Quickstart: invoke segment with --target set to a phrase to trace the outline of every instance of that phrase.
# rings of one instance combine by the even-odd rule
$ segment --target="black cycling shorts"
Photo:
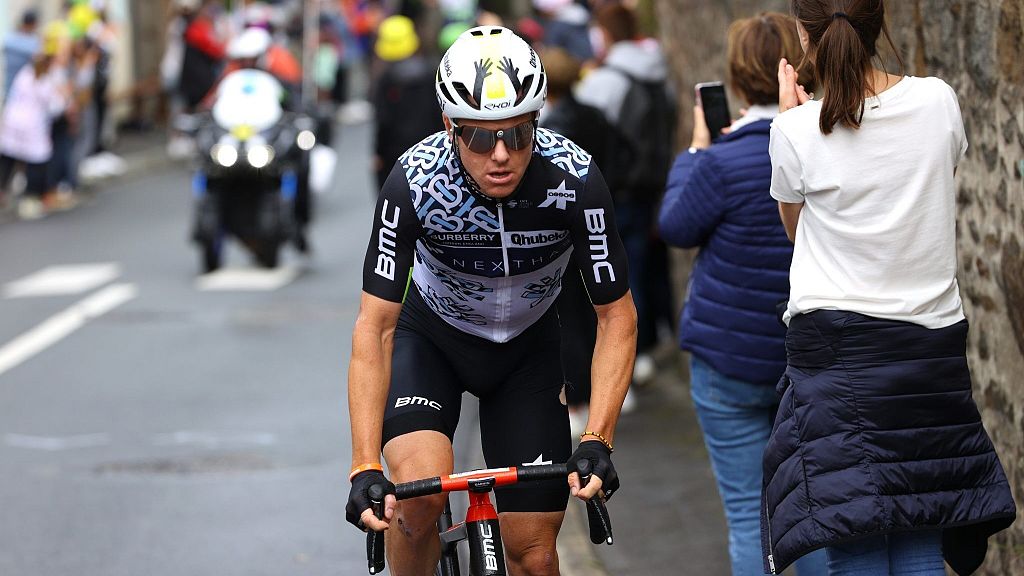
[[[560,360],[560,335],[557,314],[553,308],[519,336],[505,343],[496,343],[463,332],[451,326],[429,309],[415,287],[410,287],[394,336],[391,383],[383,427],[383,443],[407,433],[423,430],[435,430],[453,439],[458,422],[463,391],[479,397],[482,449],[488,469],[535,463],[565,462],[572,454],[567,409],[560,398],[563,376]],[[497,508],[499,512],[537,512],[564,511],[568,500],[568,487],[565,478],[495,489]]]

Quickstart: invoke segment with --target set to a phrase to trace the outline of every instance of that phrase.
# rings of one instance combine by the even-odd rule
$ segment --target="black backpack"
[[[645,81],[637,79],[624,70],[609,67],[628,79],[629,85],[610,144],[608,167],[604,170],[611,191],[616,199],[657,200],[664,190],[673,159],[673,143],[676,120],[675,105],[669,100],[665,81]]]

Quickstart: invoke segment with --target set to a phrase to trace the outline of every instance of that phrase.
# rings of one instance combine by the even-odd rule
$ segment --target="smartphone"
[[[712,142],[716,142],[722,135],[722,129],[731,125],[732,121],[724,86],[723,82],[707,82],[696,84],[695,89],[697,102],[703,109],[707,125],[711,135]]]

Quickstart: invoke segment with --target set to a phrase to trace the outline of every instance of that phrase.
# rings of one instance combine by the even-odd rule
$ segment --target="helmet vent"
[[[516,107],[529,95],[530,89],[534,80],[535,75],[531,74],[524,78],[523,83],[521,89],[518,94],[515,103]]]
[[[546,83],[546,74],[541,74],[534,96],[539,96],[541,92],[544,88]]]
[[[453,82],[452,84],[457,94],[469,105],[476,110],[480,110],[480,104],[472,94],[466,87],[464,83],[460,82]]]
[[[455,99],[451,94],[448,88],[445,84],[441,83],[439,87],[444,97],[452,103],[457,105],[459,103]]]
[[[505,29],[498,27],[494,27],[487,31],[486,34],[492,36],[501,35]],[[484,29],[479,28],[470,30],[469,33],[473,36],[481,37],[485,35]]]

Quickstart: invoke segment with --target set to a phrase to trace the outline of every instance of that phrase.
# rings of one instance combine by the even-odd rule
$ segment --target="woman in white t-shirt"
[[[956,211],[954,173],[968,147],[956,94],[943,80],[892,75],[874,66],[877,41],[882,35],[896,51],[885,27],[884,0],[791,0],[801,41],[825,97],[816,102],[797,85],[795,68],[785,60],[780,61],[780,112],[771,130],[772,192],[794,249],[790,299],[786,310],[788,367],[778,387],[782,400],[765,454],[762,528],[767,568],[776,573],[809,551],[826,547],[830,574],[943,576],[943,558],[959,574],[972,573],[984,560],[988,537],[1011,524],[1016,512],[1006,478],[973,400],[966,356],[967,325],[959,294],[955,242]]]

